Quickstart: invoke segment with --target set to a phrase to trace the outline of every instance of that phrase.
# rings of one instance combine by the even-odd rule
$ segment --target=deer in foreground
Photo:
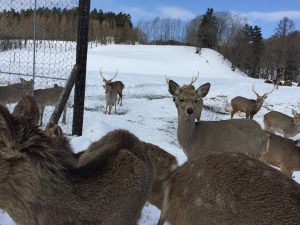
[[[55,106],[57,103],[62,92],[63,92],[64,88],[55,84],[54,87],[44,89],[40,89],[34,90],[34,97],[36,100],[39,106],[40,110],[40,126],[44,125],[43,124],[43,117],[44,111],[46,106]],[[67,111],[67,107],[65,104],[62,121],[63,124],[66,124],[66,117]]]
[[[38,126],[40,117],[40,113],[38,105],[36,101],[33,96],[29,95],[25,95],[18,103],[15,107],[12,113],[12,115],[16,118],[22,118],[27,120],[34,126]]]
[[[133,135],[125,131],[119,131],[111,132],[100,140],[92,144],[89,149],[82,153],[77,165],[72,164],[70,159],[72,150],[69,145],[65,145],[58,141],[46,132],[28,122],[26,118],[16,118],[4,107],[0,105],[0,208],[6,211],[17,224],[26,225],[41,224],[46,225],[50,224],[61,225],[71,224],[76,225],[95,225],[135,225],[151,188],[152,178],[152,165],[144,144]],[[95,150],[99,153],[94,155]]]
[[[231,119],[233,119],[234,114],[239,111],[246,113],[246,118],[249,119],[247,118],[253,119],[253,117],[261,108],[264,102],[264,101],[268,96],[270,94],[275,90],[275,85],[271,91],[262,95],[260,95],[255,91],[255,87],[254,85],[252,86],[252,90],[256,95],[257,96],[256,100],[252,99],[244,98],[246,97],[238,96],[236,97],[231,100],[231,108],[232,106],[231,115]]]
[[[252,224],[267,225],[281,225],[286,224],[295,225],[299,224],[300,218],[300,187],[298,183],[283,174],[279,171],[271,167],[260,161],[241,153],[216,153],[205,156],[200,156],[188,161],[170,174],[165,184],[165,195],[164,204],[158,225],[162,225],[166,219],[171,225],[248,225]]]
[[[288,138],[293,137],[299,133],[300,133],[300,113],[299,113],[293,109],[292,113],[294,117],[291,117],[280,112],[276,111],[272,111],[264,115],[264,121],[263,119],[265,130],[266,130],[273,133],[277,132],[284,135],[284,137]]]
[[[100,68],[100,76],[102,77],[104,84],[103,86],[105,90],[105,93],[107,93],[106,90],[114,90],[112,91],[117,92],[118,96],[119,96],[117,104],[121,104],[119,105],[122,106],[122,102],[123,94],[122,94],[124,87],[124,85],[122,81],[116,81],[112,82],[113,78],[114,80],[118,73],[118,70],[112,79],[108,80],[105,77],[104,79],[103,73]]]
[[[253,120],[247,120],[243,119],[235,120],[213,121],[203,121],[195,122],[195,109],[199,100],[206,96],[210,88],[210,83],[204,84],[194,91],[191,88],[181,87],[175,82],[167,79],[170,94],[173,95],[173,100],[177,108],[178,114],[178,126],[177,133],[178,141],[189,160],[197,155],[205,155],[214,152],[240,152],[259,158],[266,149],[267,138],[264,134],[259,124]],[[191,85],[197,80],[194,76],[190,84]]]
[[[21,98],[28,94],[29,95],[31,94],[33,86],[33,80],[31,80],[27,81],[21,78],[20,79],[21,83],[16,83],[5,86],[0,86],[0,104],[4,106],[7,104],[13,103],[17,103]]]
[[[292,177],[293,170],[294,171],[300,170],[300,146],[297,146],[297,145],[294,141],[277,135],[272,133],[268,133],[269,138],[268,143],[269,141],[269,146],[267,152],[264,153],[262,157],[263,161],[264,161],[272,165],[280,168],[281,172],[290,177]]]

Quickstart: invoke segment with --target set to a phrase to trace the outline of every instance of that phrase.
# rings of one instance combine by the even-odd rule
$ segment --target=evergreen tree
[[[217,42],[217,23],[215,15],[214,17],[214,12],[212,8],[208,8],[206,13],[204,14],[200,25],[198,29],[198,44],[199,48],[212,48],[212,49],[216,46]]]

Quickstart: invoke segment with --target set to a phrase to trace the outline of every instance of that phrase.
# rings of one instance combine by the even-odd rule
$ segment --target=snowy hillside
[[[72,137],[72,145],[76,151],[84,150],[88,145],[97,140],[109,131],[118,128],[127,129],[143,140],[158,145],[170,153],[176,156],[180,164],[184,162],[186,158],[179,146],[176,135],[177,123],[177,111],[168,90],[165,80],[165,74],[181,85],[190,82],[192,76],[199,72],[199,78],[195,86],[208,82],[212,84],[210,92],[203,101],[205,106],[202,116],[202,120],[214,120],[229,119],[229,115],[224,110],[224,105],[234,97],[238,95],[250,98],[256,98],[251,89],[252,84],[256,85],[257,92],[262,94],[271,90],[273,86],[265,83],[261,80],[252,79],[247,77],[239,71],[232,72],[230,63],[215,51],[203,48],[201,56],[194,53],[195,49],[191,47],[174,46],[110,45],[90,49],[88,54],[86,94],[83,137]],[[254,118],[262,125],[263,115],[272,109],[291,115],[291,108],[300,111],[300,87],[282,87],[272,93],[266,101],[261,111]],[[123,106],[117,108],[117,114],[105,115],[104,91],[102,87],[102,79],[98,73],[101,67],[104,75],[109,80],[118,69],[119,73],[116,79],[123,81],[125,85],[123,102]],[[153,225],[157,223],[160,211],[148,204],[144,209],[139,225]],[[0,214],[0,225],[13,224],[7,221],[8,217]],[[295,179],[300,183],[300,172],[298,172]],[[299,134],[295,139],[300,138]],[[69,115],[72,115],[70,109]]]

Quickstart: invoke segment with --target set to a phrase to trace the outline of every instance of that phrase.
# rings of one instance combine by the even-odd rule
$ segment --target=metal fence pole
[[[34,95],[34,91],[35,77],[36,61],[36,14],[37,4],[37,0],[35,0],[34,3],[34,7],[33,24],[33,69],[32,73],[33,79],[32,91],[32,95]]]
[[[73,117],[72,134],[75,135],[81,136],[82,134],[83,121],[84,109],[85,87],[86,79],[86,64],[87,58],[88,42],[89,22],[90,4],[90,0],[79,0],[78,17],[77,45],[76,50],[76,63],[79,67],[78,75],[76,79],[75,86],[74,104]]]

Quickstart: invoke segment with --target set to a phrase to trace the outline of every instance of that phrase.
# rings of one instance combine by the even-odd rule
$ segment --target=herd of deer
[[[116,130],[109,133],[80,153],[74,153],[68,139],[64,135],[59,126],[50,121],[44,130],[38,127],[43,105],[48,102],[26,94],[26,80],[18,85],[18,91],[12,92],[13,87],[1,87],[0,92],[1,99],[0,112],[0,208],[5,210],[18,225],[136,225],[146,200],[162,210],[158,224],[162,225],[166,220],[173,225],[300,225],[300,186],[290,177],[292,172],[300,168],[300,148],[297,143],[289,139],[300,132],[300,114],[294,111],[294,119],[278,112],[270,112],[264,116],[265,130],[261,129],[260,125],[252,119],[270,92],[261,96],[256,93],[258,99],[254,100],[237,97],[232,100],[232,111],[244,111],[249,119],[235,119],[219,121],[200,121],[204,98],[210,90],[210,83],[203,84],[197,90],[193,85],[198,78],[194,77],[190,84],[181,86],[174,81],[167,79],[168,88],[178,112],[178,141],[189,160],[179,167],[175,157],[157,146],[141,140],[126,130]],[[107,81],[103,76],[107,105],[110,113],[112,107],[117,104],[117,94],[121,105],[124,83],[112,83],[112,79]],[[8,111],[4,104],[15,102],[17,93],[21,93],[13,112]],[[5,89],[15,95],[3,98]],[[266,164],[280,167],[281,172]],[[276,135],[274,131],[282,133],[284,137]]]

